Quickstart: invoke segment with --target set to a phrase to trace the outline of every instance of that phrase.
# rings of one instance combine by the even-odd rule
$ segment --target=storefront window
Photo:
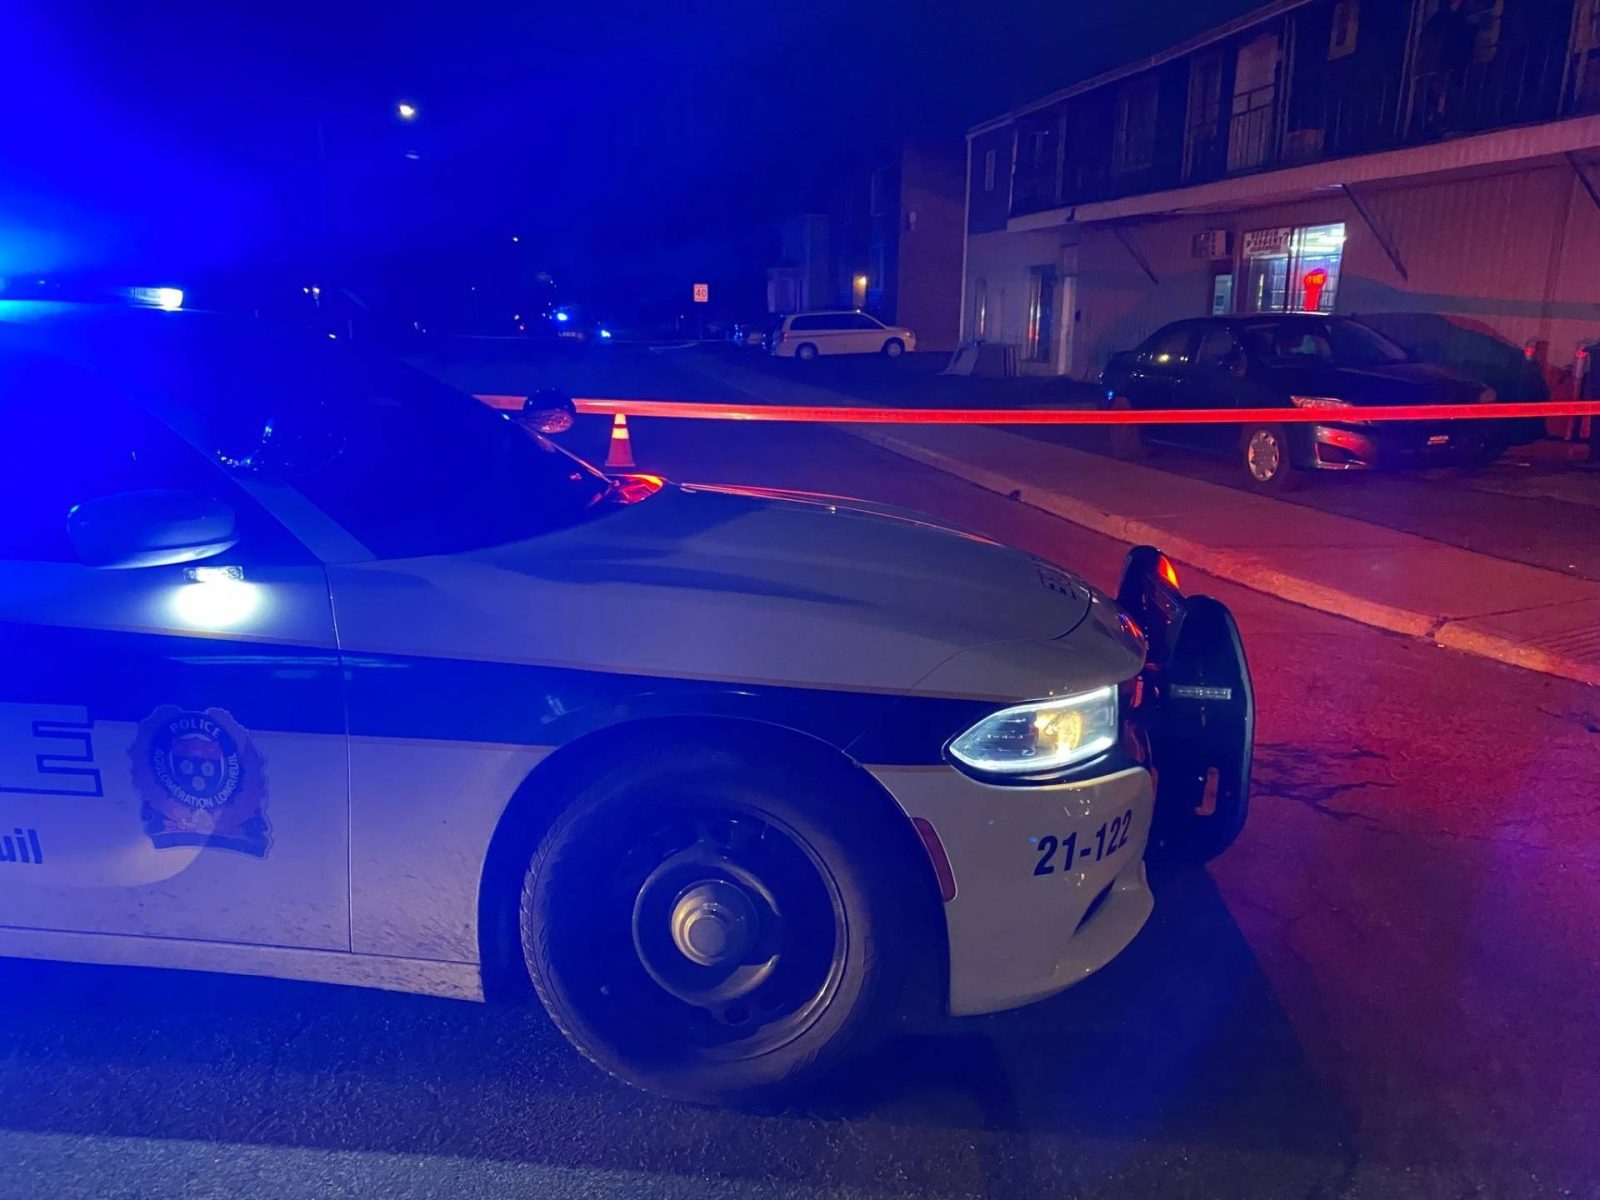
[[[1280,312],[1297,311],[1331,313],[1335,308],[1345,232],[1344,223],[1247,231],[1243,238],[1239,308],[1243,312]]]

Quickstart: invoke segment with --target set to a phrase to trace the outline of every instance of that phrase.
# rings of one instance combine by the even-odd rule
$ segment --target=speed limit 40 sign
[[[709,284],[697,282],[693,284],[693,302],[698,303],[709,303]]]

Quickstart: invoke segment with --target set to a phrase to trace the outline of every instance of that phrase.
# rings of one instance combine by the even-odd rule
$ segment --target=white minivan
[[[858,310],[800,312],[781,318],[769,342],[769,349],[773,355],[809,360],[821,354],[881,354],[892,358],[915,349],[915,333],[908,328],[887,325],[870,315]]]

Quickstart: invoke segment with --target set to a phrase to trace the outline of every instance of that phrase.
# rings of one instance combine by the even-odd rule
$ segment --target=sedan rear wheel
[[[1291,462],[1287,437],[1283,425],[1259,425],[1245,428],[1241,441],[1244,468],[1251,487],[1264,492],[1281,492],[1291,490],[1300,484],[1299,473]]]
[[[841,804],[836,780],[828,781],[706,752],[609,772],[557,820],[529,867],[523,890],[522,931],[526,962],[540,998],[563,1033],[586,1058],[629,1083],[659,1094],[700,1101],[765,1099],[870,1047],[892,1019],[901,994],[900,964],[906,960],[905,906],[889,904],[895,870],[879,851],[885,838],[863,796]]]

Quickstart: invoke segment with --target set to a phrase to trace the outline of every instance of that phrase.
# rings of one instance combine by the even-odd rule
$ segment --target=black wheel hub
[[[810,849],[791,834],[752,815],[711,812],[685,815],[636,840],[624,853],[617,882],[632,900],[628,917],[632,956],[643,972],[636,985],[648,991],[637,998],[653,1016],[650,1024],[685,1050],[691,1045],[728,1054],[756,1053],[798,1035],[826,1005],[837,985],[845,950],[841,901],[835,884]]]
[[[730,1026],[747,1024],[755,1012],[745,1000],[775,973],[782,952],[784,930],[776,899],[755,873],[723,856],[715,845],[701,841],[667,858],[647,876],[637,893],[632,912],[632,938],[640,962],[656,984],[677,999]]]

